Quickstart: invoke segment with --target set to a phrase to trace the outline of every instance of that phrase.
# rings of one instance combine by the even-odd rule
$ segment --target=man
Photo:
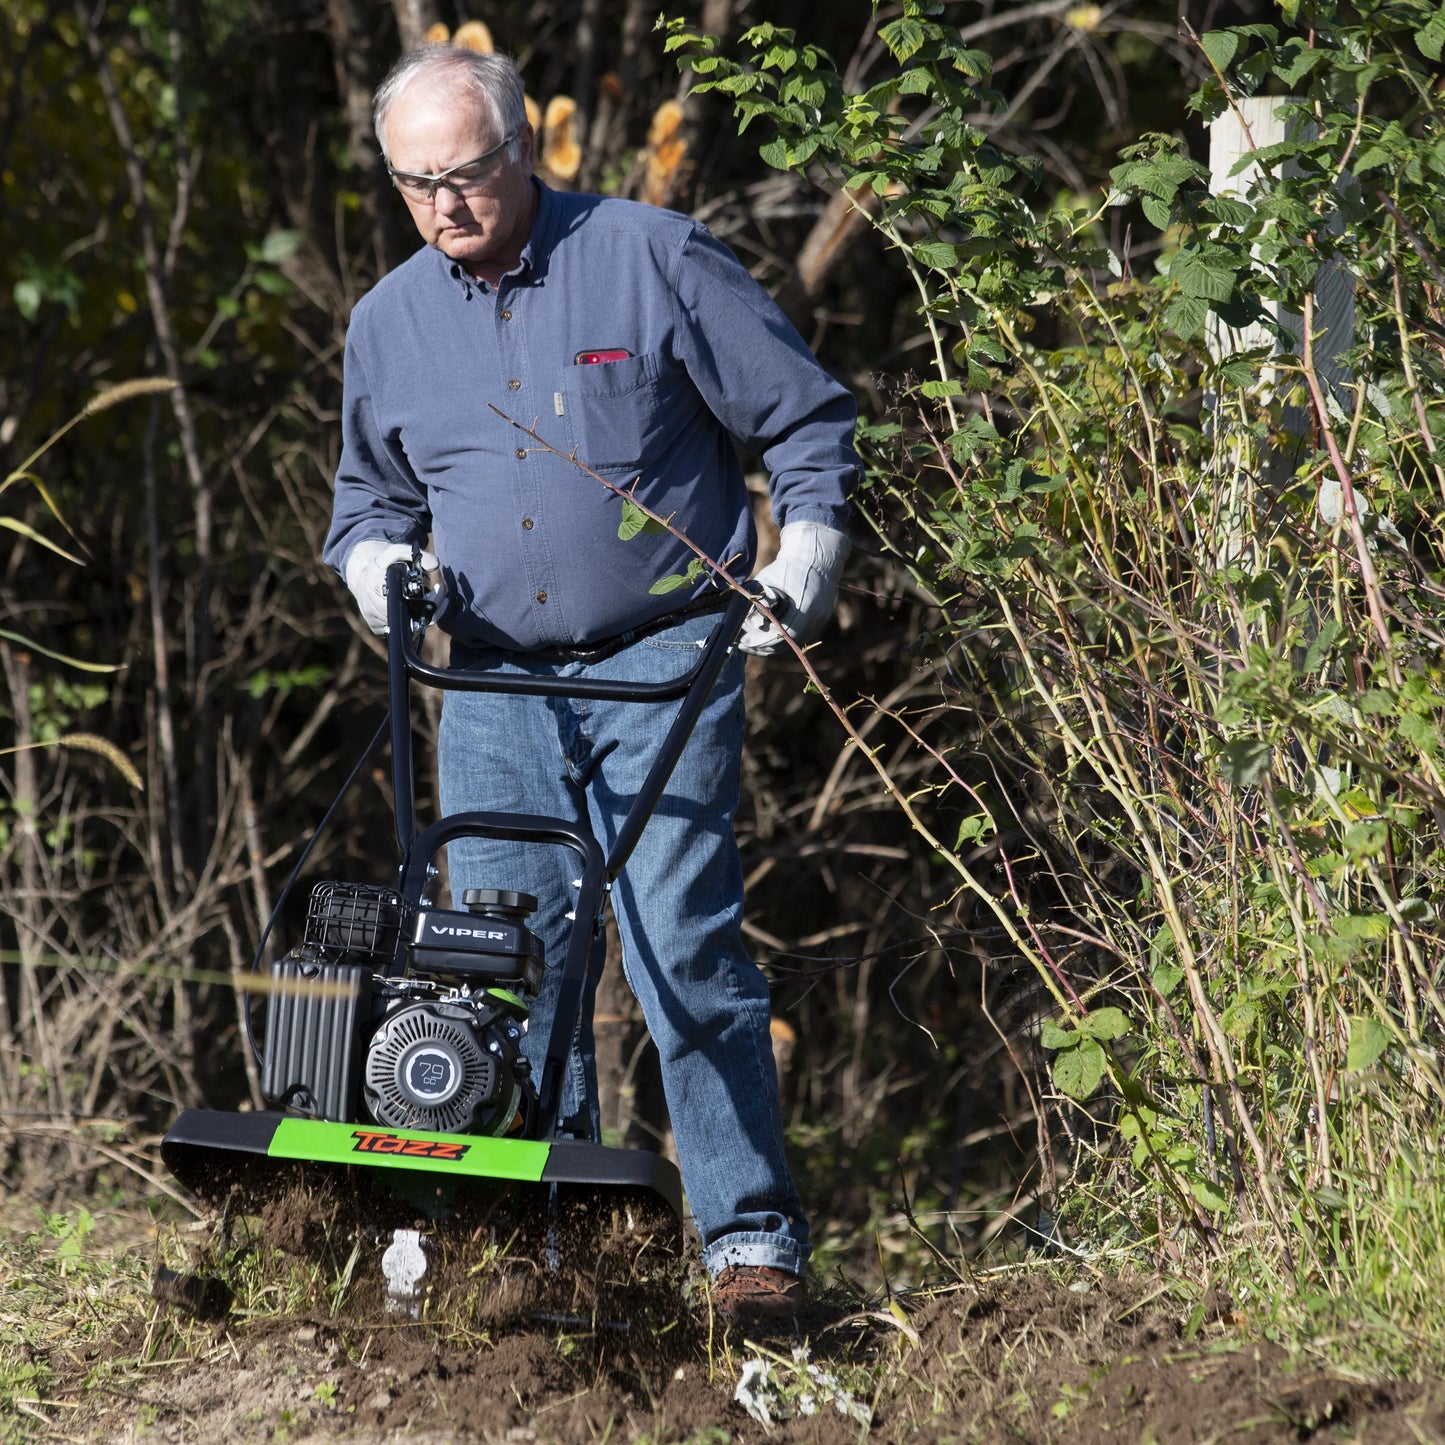
[[[452,665],[660,682],[684,671],[715,620],[703,612],[712,585],[675,537],[620,528],[623,501],[568,460],[569,453],[636,497],[739,578],[750,570],[756,538],[733,437],[765,459],[781,534],[779,557],[758,578],[786,599],[779,620],[802,642],[826,623],[846,554],[847,489],[859,472],[851,441],[855,407],[728,250],[690,219],[634,203],[551,191],[533,177],[534,143],[516,70],[506,58],[435,46],[403,58],[376,94],[376,130],[392,176],[426,245],[356,306],[347,338],[342,456],[325,559],[343,575],[373,631],[385,630],[384,570],[431,536],[447,593],[437,623],[452,636]],[[730,658],[664,798],[612,892],[626,972],[659,1050],[681,1170],[719,1311],[737,1316],[784,1315],[796,1307],[809,1250],[807,1222],[785,1160],[765,980],[741,945],[742,875],[733,835],[743,728],[741,658]],[[443,812],[483,809],[581,818],[609,849],[672,716],[669,708],[446,692],[438,754]],[[553,962],[564,957],[571,881],[566,852],[475,840],[448,848],[453,896],[472,886],[517,888],[543,900],[533,924]],[[590,1000],[569,1064],[563,1104],[597,1131]],[[741,645],[765,654],[781,642],[771,624],[750,618]],[[548,981],[533,1011],[532,1046],[547,1038],[553,990]],[[492,408],[535,429],[555,452],[538,447]]]

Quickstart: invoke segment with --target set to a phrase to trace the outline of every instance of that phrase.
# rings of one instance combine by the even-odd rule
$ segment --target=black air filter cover
[[[315,885],[310,897],[303,939],[305,943],[333,957],[343,955],[360,960],[364,958],[383,964],[390,961],[395,953],[406,908],[404,901],[395,890],[379,886],[326,880]]]

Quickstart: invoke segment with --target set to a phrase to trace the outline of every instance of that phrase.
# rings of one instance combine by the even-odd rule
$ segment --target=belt
[[[536,661],[562,663],[593,663],[603,661],[635,642],[655,634],[691,617],[721,611],[728,603],[731,593],[726,589],[718,589],[705,594],[680,608],[633,627],[616,636],[581,646],[554,646],[521,652],[502,648],[497,649],[508,659],[520,661]]]

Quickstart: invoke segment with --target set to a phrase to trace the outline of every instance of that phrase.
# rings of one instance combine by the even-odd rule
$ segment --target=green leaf
[[[790,147],[788,153],[788,164],[790,168],[797,168],[805,165],[823,142],[823,136],[816,134],[812,134],[802,138],[796,147]]]
[[[805,105],[820,108],[824,105],[828,97],[827,85],[820,78],[797,75],[790,78],[782,87],[779,93],[781,101],[798,101]]]
[[[983,81],[989,78],[993,64],[993,57],[986,51],[969,48],[950,49],[949,53],[955,70],[973,79]]]
[[[957,264],[958,258],[957,248],[948,243],[930,240],[917,243],[913,248],[913,255],[926,266],[941,270],[950,270]]]
[[[1211,76],[1185,105],[1187,110],[1197,115],[1202,122],[1207,125],[1229,109],[1229,98],[1225,89]]]
[[[1183,339],[1190,339],[1199,335],[1203,328],[1209,305],[1199,297],[1177,296],[1166,309],[1164,316],[1165,324]]]
[[[1428,756],[1437,756],[1440,748],[1440,727],[1433,717],[1413,712],[1402,714],[1396,725],[1400,738],[1412,743]]]
[[[975,334],[970,341],[968,347],[969,352],[977,354],[992,362],[1005,363],[1008,359],[1008,354],[1003,345],[993,338],[985,335]]]
[[[986,812],[965,818],[960,826],[955,844],[955,851],[959,850],[967,842],[977,842],[996,832],[997,826],[993,818]]]
[[[1445,11],[1438,11],[1422,30],[1417,32],[1415,38],[1416,44],[1422,55],[1432,62],[1439,63],[1445,50]]]
[[[1214,257],[1208,257],[1193,248],[1184,248],[1176,255],[1169,267],[1169,278],[1176,282],[1186,296],[1201,298],[1208,301],[1223,302],[1230,298],[1234,284],[1234,272],[1226,263]]]
[[[651,595],[664,595],[673,591],[679,587],[693,584],[705,572],[705,566],[701,559],[694,557],[683,573],[666,576],[653,583],[649,590]]]
[[[1080,1102],[1087,1100],[1096,1090],[1104,1075],[1106,1062],[1104,1052],[1100,1045],[1092,1039],[1084,1039],[1079,1046],[1060,1053],[1053,1066],[1053,1077],[1056,1087],[1065,1095]]]
[[[923,23],[912,17],[906,16],[881,27],[877,33],[897,61],[905,62],[920,51],[927,40],[927,30]]]
[[[1314,69],[1326,63],[1329,57],[1328,51],[1309,47],[1301,37],[1295,37],[1286,45],[1284,62],[1273,67],[1275,73],[1289,87],[1294,87]]]
[[[1071,1028],[1062,1028],[1051,1019],[1044,1019],[1040,1029],[1040,1042],[1042,1047],[1050,1051],[1073,1048],[1080,1042],[1081,1035]]]
[[[1437,917],[1436,910],[1429,899],[1417,896],[1400,898],[1397,906],[1400,916],[1407,922],[1417,926],[1421,926],[1434,923]]]
[[[1220,771],[1225,781],[1234,787],[1249,787],[1255,784],[1268,773],[1271,761],[1272,747],[1267,740],[1256,738],[1239,738],[1226,743],[1220,753]]]
[[[1340,936],[1375,941],[1382,941],[1390,936],[1394,927],[1388,914],[1376,912],[1344,914],[1336,920],[1336,931]]]
[[[1147,194],[1141,197],[1141,204],[1145,215],[1152,225],[1161,230],[1165,230],[1169,226],[1172,215],[1172,203],[1153,195]]]
[[[1258,1005],[1251,1000],[1243,999],[1235,1002],[1225,1009],[1220,1017],[1220,1025],[1229,1037],[1242,1040],[1248,1037],[1258,1023],[1260,1010]]]
[[[1213,1212],[1220,1212],[1228,1207],[1229,1199],[1219,1185],[1203,1177],[1198,1177],[1190,1180],[1190,1193],[1200,1205]]]
[[[622,514],[617,533],[619,540],[628,541],[643,533],[655,535],[668,533],[666,527],[648,515],[644,510],[628,499],[624,499]]]
[[[1341,625],[1336,618],[1330,617],[1323,622],[1318,633],[1311,643],[1305,657],[1303,668],[1304,673],[1317,673],[1329,654],[1341,630]]]
[[[299,231],[286,229],[280,229],[269,232],[264,238],[260,247],[260,259],[270,265],[275,266],[295,255],[301,246],[301,235]]]
[[[33,320],[38,313],[43,299],[43,289],[39,281],[31,276],[16,281],[12,289],[12,296],[17,309],[25,320]]]
[[[1246,226],[1254,217],[1254,208],[1247,203],[1231,196],[1211,197],[1203,208],[1212,217],[1223,224],[1238,227]]]
[[[1229,174],[1231,178],[1252,167],[1267,171],[1272,170],[1277,163],[1297,158],[1302,150],[1301,143],[1294,139],[1256,148],[1246,152],[1231,166]]]
[[[1172,963],[1159,963],[1151,973],[1151,983],[1160,995],[1167,997],[1176,989],[1185,976],[1184,968]]]
[[[1350,1018],[1350,1031],[1346,1066],[1349,1071],[1362,1071],[1370,1068],[1379,1060],[1390,1044],[1391,1034],[1387,1027],[1376,1018],[1355,1016]]]
[[[1121,1009],[1114,1006],[1093,1010],[1082,1018],[1079,1024],[1079,1031],[1090,1038],[1103,1041],[1113,1040],[1125,1036],[1130,1030],[1129,1021]]]
[[[1227,71],[1241,47],[1242,38],[1237,32],[1230,30],[1206,32],[1202,37],[1200,43],[1210,61],[1221,71]]]
[[[1347,831],[1344,838],[1344,846],[1352,858],[1359,861],[1383,854],[1388,843],[1389,825],[1382,821],[1359,822]]]
[[[760,147],[759,154],[766,164],[778,170],[786,171],[789,167],[789,149],[785,140],[776,138]]]
[[[1221,362],[1216,374],[1219,385],[1243,388],[1257,386],[1259,379],[1259,364],[1251,359],[1240,357],[1232,357]]]

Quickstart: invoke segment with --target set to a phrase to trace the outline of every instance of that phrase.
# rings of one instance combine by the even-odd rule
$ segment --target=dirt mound
[[[612,1445],[804,1445],[922,1442],[1232,1442],[1445,1440],[1445,1382],[1360,1379],[1246,1335],[1228,1308],[1184,1305],[1176,1283],[1156,1276],[1115,1277],[1022,1266],[891,1300],[820,1288],[792,1331],[764,1339],[724,1330],[710,1313],[696,1260],[670,1255],[660,1272],[627,1219],[593,1213],[569,1240],[544,1230],[535,1254],[484,1232],[450,1235],[416,1314],[387,1307],[370,1238],[357,1221],[331,1216],[320,1255],[311,1251],[325,1200],[276,1200],[276,1239],[259,1232],[256,1216],[231,1216],[209,1236],[193,1230],[189,1261],[162,1239],[76,1249],[62,1230],[0,1237],[0,1434],[5,1441],[282,1442],[346,1440],[356,1445],[608,1441]],[[156,1249],[171,1274],[158,1299],[145,1299],[146,1255]],[[565,1251],[575,1258],[570,1272],[555,1265]]]
[[[520,1187],[494,1194],[410,1199],[393,1189],[377,1195],[335,1175],[302,1176],[264,1196],[238,1189],[225,1199],[210,1234],[191,1241],[186,1268],[158,1270],[155,1297],[200,1319],[220,1319],[217,1301],[243,1301],[260,1288],[280,1288],[294,1308],[321,1309],[333,1325],[354,1330],[405,1319],[429,1322],[441,1331],[503,1330],[528,1324],[583,1331],[625,1330],[649,1338],[671,1334],[677,1323],[677,1301],[688,1271],[678,1221],[663,1204],[648,1193],[575,1187],[553,1193]]]
[[[1182,1320],[1149,1299],[1141,1281],[1067,1281],[1026,1274],[948,1290],[910,1310],[856,1309],[840,1299],[816,1303],[792,1336],[753,1341],[710,1327],[701,1302],[677,1300],[676,1326],[661,1336],[631,1330],[559,1328],[534,1320],[446,1339],[425,1322],[392,1320],[361,1328],[316,1322],[265,1325],[227,1336],[227,1358],[149,1389],[157,1439],[179,1442],[215,1438],[214,1429],[239,1442],[274,1438],[279,1424],[296,1440],[342,1438],[368,1445],[400,1440],[525,1445],[535,1441],[606,1439],[621,1442],[792,1442],[826,1445],[927,1440],[1055,1442],[1066,1445],[1110,1439],[1149,1442],[1419,1441],[1445,1439],[1445,1389],[1347,1379],[1266,1343],[1243,1342],[1222,1320],[1203,1323],[1191,1339]]]
[[[1146,1442],[1278,1442],[1320,1439],[1380,1442],[1445,1440],[1445,1386],[1351,1379],[1271,1343],[1244,1339],[1216,1301],[1183,1315],[1168,1306],[1161,1282],[1138,1278],[1062,1280],[1051,1273],[1000,1278],[940,1295],[917,1316],[921,1373],[883,1401],[884,1430],[873,1438],[902,1440],[922,1428],[979,1441],[1045,1441],[1068,1445],[1112,1439]]]

